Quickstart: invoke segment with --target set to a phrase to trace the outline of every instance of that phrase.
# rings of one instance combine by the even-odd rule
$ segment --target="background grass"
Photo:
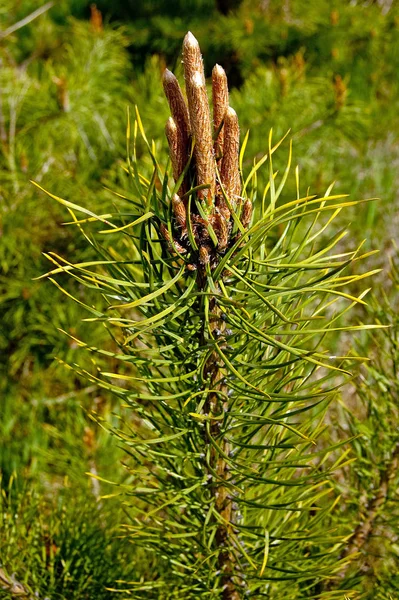
[[[76,360],[76,344],[58,332],[59,328],[104,347],[109,343],[106,331],[82,322],[83,311],[49,283],[35,280],[50,267],[42,252],[55,251],[64,256],[90,260],[90,252],[74,230],[63,225],[67,214],[28,183],[31,178],[50,191],[100,212],[114,201],[105,188],[126,189],[127,182],[120,167],[125,151],[126,106],[138,104],[148,134],[167,155],[163,130],[168,111],[160,80],[165,65],[181,74],[180,43],[188,28],[199,38],[208,76],[215,61],[225,67],[233,89],[231,103],[239,115],[242,131],[251,130],[247,154],[249,161],[266,149],[270,126],[278,139],[290,128],[303,184],[320,194],[335,179],[337,192],[349,192],[354,197],[380,197],[353,212],[352,237],[381,252],[368,260],[367,268],[383,266],[372,311],[382,321],[395,321],[395,311],[380,305],[383,290],[396,299],[398,282],[388,264],[397,251],[391,241],[398,227],[399,45],[399,8],[397,2],[273,0],[245,0],[231,3],[233,10],[223,15],[223,3],[211,0],[99,2],[103,27],[90,20],[90,2],[63,0],[28,24],[13,31],[11,27],[39,7],[33,0],[4,0],[0,7],[0,254],[0,467],[3,481],[0,564],[6,582],[13,575],[33,593],[54,598],[108,598],[116,579],[132,579],[149,566],[130,544],[115,540],[122,510],[118,502],[98,500],[111,490],[88,479],[87,472],[126,481],[123,454],[115,440],[89,419],[91,413],[111,424],[118,423],[124,408],[100,390],[77,379],[62,363]],[[388,358],[344,394],[341,413],[331,414],[331,421],[342,428],[342,435],[360,432],[362,442],[352,449],[360,459],[339,488],[349,498],[348,527],[366,501],[361,492],[377,485],[381,467],[390,457],[394,432],[378,451],[364,451],[368,444],[375,444],[376,423],[393,431],[396,423],[397,376],[396,365],[397,340],[365,336],[359,340],[364,353],[378,357],[387,351],[394,367],[382,376]],[[398,553],[392,537],[388,563],[375,559],[367,575],[353,580],[366,593],[395,597]],[[13,597],[5,583],[0,593]],[[387,409],[381,416],[380,398]]]

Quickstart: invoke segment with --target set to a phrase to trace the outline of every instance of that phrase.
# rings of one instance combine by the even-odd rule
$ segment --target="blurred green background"
[[[96,7],[83,0],[61,0],[48,5],[34,0],[1,0],[0,11],[0,470],[2,478],[0,565],[0,597],[12,597],[10,573],[18,572],[18,581],[53,598],[108,598],[115,578],[134,579],[141,559],[129,543],[115,538],[123,509],[116,500],[98,501],[111,491],[86,473],[124,481],[123,454],[112,437],[91,421],[90,414],[116,424],[125,409],[97,388],[77,379],[64,363],[76,361],[76,344],[59,329],[103,347],[110,343],[106,330],[83,323],[84,311],[50,283],[34,279],[51,269],[45,253],[52,251],[70,259],[90,260],[90,251],[75,229],[62,224],[69,220],[66,212],[29,183],[32,179],[51,192],[99,212],[111,202],[107,188],[125,185],[121,164],[125,156],[126,107],[138,104],[147,133],[167,155],[163,129],[169,110],[162,94],[161,75],[166,65],[181,76],[180,52],[183,35],[190,29],[201,43],[207,77],[216,61],[226,69],[231,89],[231,103],[239,115],[242,133],[249,129],[248,162],[265,151],[271,126],[276,140],[290,129],[294,142],[294,160],[300,165],[302,185],[322,194],[331,181],[336,181],[336,190],[358,198],[379,197],[353,214],[352,237],[382,251],[368,261],[368,267],[388,266],[398,225],[399,103],[399,3],[391,0],[317,0],[99,0]],[[18,505],[18,519],[13,518],[14,505]],[[379,284],[387,287],[383,274]]]

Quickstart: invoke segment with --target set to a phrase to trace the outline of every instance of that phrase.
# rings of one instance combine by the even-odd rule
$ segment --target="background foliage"
[[[395,459],[398,390],[397,293],[396,248],[391,242],[397,228],[399,36],[399,10],[396,2],[301,1],[248,0],[232,3],[209,0],[120,2],[98,2],[104,25],[90,15],[90,2],[63,0],[31,22],[12,31],[15,24],[38,8],[34,0],[6,1],[0,5],[0,203],[1,225],[0,268],[0,349],[1,353],[0,464],[3,480],[1,574],[6,583],[13,574],[26,588],[48,597],[70,598],[74,588],[77,598],[95,598],[118,579],[132,579],[146,567],[134,546],[114,544],[113,527],[123,520],[115,505],[98,497],[111,492],[104,483],[92,484],[85,472],[124,481],[127,477],[118,443],[88,418],[91,413],[112,427],[123,417],[132,419],[121,404],[94,385],[88,386],[59,363],[76,361],[76,343],[56,330],[62,328],[78,338],[90,336],[93,345],[107,347],[109,340],[103,327],[82,323],[82,310],[49,284],[33,280],[49,268],[42,252],[54,251],[83,261],[93,258],[75,229],[63,226],[66,212],[32,188],[30,178],[55,193],[99,212],[112,201],[106,187],[127,187],[120,165],[125,153],[126,105],[138,104],[149,136],[154,138],[159,152],[166,151],[163,130],[168,111],[161,92],[160,76],[165,64],[179,72],[181,39],[189,28],[200,40],[208,76],[215,61],[223,65],[233,86],[231,102],[239,115],[242,130],[251,129],[247,154],[249,162],[265,150],[271,125],[279,139],[290,127],[302,181],[318,194],[335,178],[337,192],[349,191],[354,198],[379,196],[381,200],[362,205],[353,212],[352,245],[367,238],[366,248],[380,248],[380,254],[368,259],[367,269],[384,266],[368,316],[360,313],[358,318],[394,324],[389,332],[360,336],[358,353],[376,357],[370,367],[365,366],[328,417],[339,439],[356,436],[349,449],[356,459],[335,481],[344,501],[348,537],[370,508]],[[371,599],[395,597],[399,584],[395,573],[398,569],[397,526],[395,515],[395,480],[391,483],[373,521],[365,556],[343,574],[347,584]],[[137,147],[143,170],[151,168],[143,147]],[[97,507],[82,513],[77,508],[91,502]],[[99,563],[98,549],[111,558]],[[5,582],[0,594],[12,595]],[[68,508],[73,496],[77,513]],[[28,548],[25,555],[11,549]],[[90,304],[87,291],[80,297]],[[19,522],[12,517],[18,506]]]

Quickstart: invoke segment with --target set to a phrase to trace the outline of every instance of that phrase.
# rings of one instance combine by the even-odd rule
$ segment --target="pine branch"
[[[378,488],[378,492],[368,501],[364,511],[364,519],[356,528],[349,540],[343,556],[344,557],[360,552],[370,536],[372,535],[377,517],[387,500],[389,493],[389,485],[397,473],[399,457],[399,443],[393,451],[391,458],[387,466],[381,473]]]
[[[229,244],[231,231],[230,214],[223,193],[227,196],[231,205],[236,206],[241,187],[238,162],[239,146],[239,132],[237,114],[229,106],[227,79],[223,69],[217,65],[213,71],[213,104],[215,143],[212,139],[210,114],[201,55],[198,43],[192,34],[188,33],[183,42],[183,54],[188,103],[188,113],[177,81],[168,70],[164,75],[164,87],[173,115],[179,125],[169,118],[166,127],[174,179],[178,181],[184,170],[187,159],[188,138],[185,133],[191,131],[194,138],[194,163],[190,166],[195,178],[193,182],[195,187],[207,186],[198,191],[198,198],[208,213],[208,218],[204,220],[195,209],[191,211],[190,222],[198,224],[194,235],[199,247],[198,288],[206,293],[208,289],[209,264],[214,269],[217,263],[212,241],[204,231],[197,228],[200,223],[211,227],[216,235],[216,249],[225,249]],[[204,375],[211,392],[207,393],[204,412],[208,420],[208,430],[204,440],[210,448],[209,463],[210,488],[214,498],[215,509],[221,518],[214,537],[220,550],[218,561],[224,600],[235,600],[239,598],[236,585],[245,585],[240,575],[237,561],[238,547],[232,552],[231,530],[234,526],[236,510],[228,487],[223,484],[229,481],[229,468],[225,458],[230,452],[230,444],[220,432],[222,415],[229,411],[226,365],[216,350],[212,350],[204,366]],[[209,322],[205,320],[200,336],[200,345],[216,344],[223,349],[226,344],[222,339],[226,326],[221,317],[222,312],[214,295],[209,299]],[[180,198],[176,193],[172,200],[172,206],[180,239],[173,240],[179,252],[186,249],[180,244],[187,236],[187,218]],[[219,190],[215,205],[215,196],[217,176],[215,155],[220,156],[221,168]],[[221,296],[221,291],[216,280],[214,293]],[[245,226],[249,226],[248,209],[245,214]],[[164,228],[163,237],[169,238]],[[215,448],[214,441],[218,445],[220,452]],[[183,191],[180,186],[179,195]]]
[[[373,533],[378,517],[383,509],[388,499],[390,488],[390,484],[397,474],[399,463],[399,442],[393,450],[389,461],[385,469],[381,471],[378,486],[378,490],[368,501],[362,511],[363,519],[357,526],[347,541],[345,550],[341,554],[341,559],[348,559],[334,581],[326,588],[330,590],[335,586],[336,582],[344,579],[355,558],[363,549],[365,545]]]
[[[159,598],[177,594],[189,598],[237,600],[247,592],[255,597],[281,590],[280,580],[293,583],[290,599],[313,578],[316,583],[329,575],[337,557],[338,536],[323,526],[334,503],[328,476],[337,463],[327,459],[343,444],[329,445],[323,422],[325,408],[337,393],[337,376],[344,381],[355,358],[332,356],[325,336],[372,327],[336,325],[350,307],[364,303],[363,294],[352,296],[347,287],[368,275],[357,275],[351,264],[359,258],[359,248],[346,252],[337,247],[344,233],[329,230],[342,209],[359,204],[341,195],[331,195],[332,185],[323,196],[301,195],[297,170],[295,176],[295,195],[279,201],[289,175],[292,157],[290,146],[286,168],[277,174],[272,159],[281,142],[274,144],[270,133],[268,154],[254,162],[241,185],[238,118],[226,101],[227,89],[223,71],[216,69],[223,88],[212,95],[223,104],[212,111],[219,124],[212,127],[199,46],[192,34],[187,34],[183,50],[188,107],[175,77],[166,72],[164,84],[172,115],[167,125],[173,180],[157,161],[155,144],[149,144],[138,109],[134,126],[127,130],[128,154],[126,168],[133,190],[116,192],[119,202],[128,203],[126,213],[113,209],[101,215],[50,193],[52,198],[66,207],[99,257],[98,261],[72,263],[54,253],[48,255],[53,269],[47,274],[60,291],[73,298],[90,313],[89,321],[105,323],[117,348],[113,353],[75,338],[75,343],[93,356],[112,358],[117,367],[109,373],[95,367],[90,373],[76,362],[70,367],[89,382],[114,393],[135,411],[139,425],[112,428],[113,434],[127,447],[127,468],[132,477],[123,489],[133,496],[126,531],[153,559],[154,569],[133,585],[136,598]],[[57,281],[64,273],[96,292],[109,303],[108,310],[73,295]],[[143,171],[137,159],[137,137],[149,150],[153,171]],[[268,184],[264,190],[258,189],[258,171],[266,168]],[[214,156],[214,143],[223,139],[223,156]],[[101,226],[101,232],[85,232],[95,224]]]
[[[0,32],[0,40],[3,39],[31,22],[46,12],[53,7],[54,3],[55,2],[51,1],[45,4],[34,11],[22,19],[6,29]]]

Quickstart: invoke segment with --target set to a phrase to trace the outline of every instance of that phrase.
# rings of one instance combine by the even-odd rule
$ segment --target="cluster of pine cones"
[[[229,105],[229,97],[226,72],[217,64],[212,71],[213,120],[212,124],[200,47],[195,37],[189,31],[183,41],[183,62],[187,104],[177,79],[169,70],[164,70],[163,85],[172,115],[167,121],[166,129],[174,180],[181,184],[171,200],[174,218],[172,235],[163,223],[160,230],[171,251],[177,254],[189,254],[190,258],[186,267],[191,270],[210,268],[215,268],[221,255],[237,240],[238,233],[232,234],[233,228],[232,211],[236,214],[244,228],[248,228],[252,215],[252,202],[241,197],[241,181],[239,167],[239,128],[237,114]]]

